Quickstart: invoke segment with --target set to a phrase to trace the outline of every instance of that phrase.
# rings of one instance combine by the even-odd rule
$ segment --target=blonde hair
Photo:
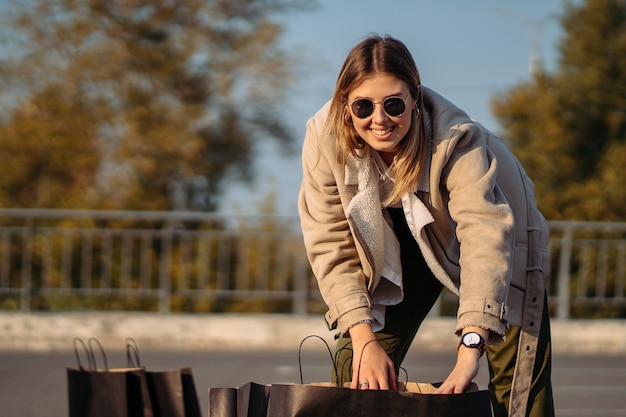
[[[325,129],[336,137],[337,161],[344,166],[350,153],[357,158],[362,158],[368,149],[367,143],[358,135],[349,121],[351,117],[347,104],[348,94],[365,80],[375,74],[388,74],[408,84],[411,97],[417,101],[417,109],[412,108],[412,123],[406,135],[399,145],[399,151],[389,173],[395,180],[392,192],[382,205],[387,206],[398,202],[404,194],[416,191],[423,171],[427,148],[423,112],[418,110],[423,108],[423,100],[420,87],[420,77],[415,63],[409,51],[402,42],[389,36],[372,35],[366,38],[356,45],[348,54],[340,71],[333,96]]]

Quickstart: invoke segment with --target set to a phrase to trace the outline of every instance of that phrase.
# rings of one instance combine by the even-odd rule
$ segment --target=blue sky
[[[349,49],[370,33],[389,34],[403,41],[412,52],[424,84],[438,91],[496,133],[500,129],[489,110],[489,101],[493,95],[529,78],[529,64],[531,57],[540,58],[546,70],[554,70],[557,64],[558,48],[562,33],[558,19],[564,8],[564,0],[427,0],[373,1],[321,0],[319,10],[291,15],[280,17],[286,28],[283,40],[285,46],[305,54],[309,64],[298,83],[292,88],[285,114],[298,136],[297,149],[302,139],[306,120],[331,96],[337,74]],[[261,149],[257,163],[257,181],[251,186],[232,185],[226,197],[222,210],[229,213],[255,214],[255,204],[271,192],[276,194],[280,215],[297,216],[296,200],[301,176],[300,155],[283,156],[277,147],[265,144]]]

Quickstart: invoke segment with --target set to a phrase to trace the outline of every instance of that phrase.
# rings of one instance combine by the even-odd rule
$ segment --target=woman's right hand
[[[350,329],[350,335],[352,340],[353,350],[353,363],[352,361],[353,373],[351,387],[352,389],[389,390],[395,390],[397,380],[393,363],[386,352],[377,340],[375,335],[369,323],[361,323],[354,326]]]

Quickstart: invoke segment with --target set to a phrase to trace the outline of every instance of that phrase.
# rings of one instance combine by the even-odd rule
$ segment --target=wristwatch
[[[486,343],[484,338],[479,334],[475,332],[469,332],[462,335],[461,340],[459,346],[463,345],[470,348],[480,349],[480,353],[481,357],[484,353],[486,348]]]

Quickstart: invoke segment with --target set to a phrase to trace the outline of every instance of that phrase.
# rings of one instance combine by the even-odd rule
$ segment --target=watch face
[[[463,343],[466,345],[476,345],[480,343],[480,338],[478,334],[476,333],[469,333],[463,336]]]

